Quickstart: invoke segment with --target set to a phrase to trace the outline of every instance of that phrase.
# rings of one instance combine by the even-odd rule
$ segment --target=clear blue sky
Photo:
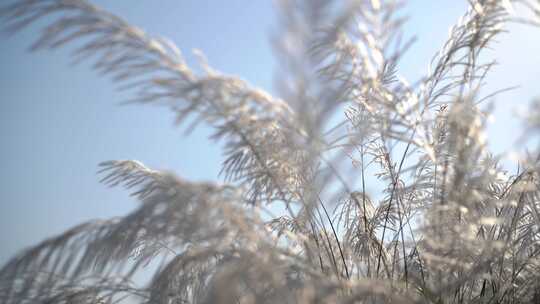
[[[12,37],[0,36],[0,100],[2,107],[0,111],[1,166],[0,181],[0,265],[21,249],[83,221],[95,218],[104,218],[125,214],[137,204],[123,189],[109,189],[98,183],[96,172],[98,162],[113,159],[137,159],[154,168],[172,170],[184,177],[195,180],[216,180],[221,160],[219,145],[207,140],[208,130],[202,127],[188,137],[183,137],[183,129],[173,126],[173,116],[167,109],[147,106],[118,106],[126,96],[117,92],[108,80],[97,75],[87,63],[71,66],[67,49],[29,53],[26,49],[37,36],[41,26],[36,25]],[[97,0],[92,1],[150,32],[172,38],[192,62],[191,49],[201,49],[215,68],[227,73],[238,75],[256,86],[272,91],[275,63],[269,43],[269,35],[275,28],[275,13],[271,1],[234,1],[120,0],[115,1]],[[523,85],[520,90],[500,96],[496,122],[490,129],[492,147],[499,151],[507,150],[518,133],[517,123],[508,114],[512,107],[525,104],[533,96],[539,96],[538,75],[533,72],[540,64],[540,31],[520,26],[513,36],[503,38],[496,52],[501,64],[490,78],[490,89],[513,85]],[[448,0],[443,1],[413,0],[407,9],[410,20],[406,27],[409,34],[419,37],[402,64],[402,73],[414,80],[426,71],[429,60],[447,36],[449,26],[453,24],[464,10],[466,1]]]

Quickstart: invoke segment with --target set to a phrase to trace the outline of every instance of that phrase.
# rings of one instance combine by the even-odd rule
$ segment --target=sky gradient
[[[99,77],[88,62],[73,66],[68,55],[70,48],[52,51],[27,52],[28,46],[37,38],[43,22],[39,22],[13,36],[1,35],[0,40],[0,100],[2,107],[0,114],[1,161],[0,186],[0,265],[19,250],[86,220],[123,215],[137,205],[123,188],[110,189],[100,184],[96,172],[98,162],[114,159],[136,159],[155,169],[166,169],[192,180],[217,180],[221,159],[219,145],[206,139],[211,130],[201,127],[186,138],[182,129],[173,125],[174,115],[165,108],[137,105],[119,106],[129,95],[117,91],[107,77]],[[238,75],[252,84],[272,92],[277,62],[273,57],[269,34],[275,34],[275,12],[271,1],[188,1],[164,0],[158,1],[101,0],[92,2],[119,15],[150,33],[169,37],[183,51],[189,63],[195,63],[190,51],[195,48],[202,50],[212,66],[224,73]],[[525,105],[533,96],[540,96],[537,73],[533,68],[540,66],[540,29],[512,25],[513,35],[503,36],[493,52],[501,64],[488,79],[487,91],[521,84],[521,89],[498,96],[496,121],[489,127],[490,143],[495,151],[508,151],[519,132],[518,123],[511,118],[511,109]],[[418,39],[403,60],[401,73],[414,82],[426,72],[429,61],[448,36],[448,29],[464,11],[467,1],[439,1],[413,0],[405,10],[410,19],[406,26],[406,33]]]

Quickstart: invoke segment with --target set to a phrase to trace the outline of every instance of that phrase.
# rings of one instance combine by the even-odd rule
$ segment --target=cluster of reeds
[[[403,39],[401,1],[280,1],[280,34],[276,42],[280,64],[279,99],[239,79],[213,70],[201,56],[202,72],[198,73],[188,66],[172,42],[148,34],[121,19],[82,0],[20,0],[4,6],[1,14],[6,28],[15,32],[42,18],[50,22],[32,48],[38,49],[56,48],[74,42],[76,60],[93,59],[96,69],[133,92],[133,102],[168,106],[182,123],[187,118],[215,129],[214,138],[224,144],[223,183],[193,183],[168,172],[156,172],[135,161],[108,161],[100,164],[104,184],[129,188],[141,202],[135,211],[119,219],[84,223],[19,254],[0,270],[0,302],[7,303],[393,303],[540,303],[540,204],[539,151],[520,158],[518,171],[512,175],[499,166],[500,156],[489,153],[483,129],[489,113],[482,103],[489,99],[481,89],[493,62],[485,60],[482,53],[510,22],[525,22],[537,25],[540,5],[532,0],[470,0],[470,7],[451,30],[447,41],[433,59],[428,73],[412,86],[399,74],[399,62],[412,40]],[[155,264],[153,277],[145,285],[132,278],[150,263]],[[526,120],[533,132],[540,123],[536,102]],[[367,193],[366,184],[382,184],[380,193]],[[528,10],[527,20],[514,12]]]

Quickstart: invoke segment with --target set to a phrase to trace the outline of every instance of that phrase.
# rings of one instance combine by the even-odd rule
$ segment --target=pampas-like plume
[[[399,62],[413,40],[402,40],[401,1],[281,1],[281,35],[276,38],[283,75],[279,84],[283,98],[275,97],[237,78],[214,71],[202,58],[200,75],[187,65],[175,45],[166,39],[152,36],[84,0],[19,0],[1,7],[1,17],[9,31],[18,31],[45,17],[50,22],[32,49],[58,48],[75,41],[81,46],[73,53],[76,60],[94,60],[94,68],[134,94],[130,102],[168,106],[181,124],[188,116],[215,129],[214,138],[223,140],[225,158],[221,173],[226,183],[193,183],[166,172],[152,170],[137,161],[106,161],[100,165],[103,184],[126,187],[141,203],[135,211],[122,218],[84,223],[19,254],[0,269],[0,302],[8,304],[37,303],[477,303],[538,303],[540,299],[540,194],[538,152],[522,159],[519,170],[513,177],[503,171],[487,148],[484,132],[486,116],[478,94],[493,63],[483,59],[482,52],[510,21],[538,24],[539,20],[517,17],[518,5],[540,15],[535,1],[469,0],[470,8],[450,31],[450,36],[431,62],[431,69],[415,87],[399,75]],[[530,133],[538,131],[537,103],[527,118]],[[135,277],[149,263],[154,273],[144,286]],[[377,181],[383,185],[381,193],[369,193],[366,184]],[[343,115],[342,121],[334,124],[336,115]],[[267,208],[278,203],[282,208]]]

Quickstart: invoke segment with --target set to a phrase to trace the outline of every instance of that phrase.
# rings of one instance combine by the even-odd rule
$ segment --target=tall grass
[[[132,102],[166,106],[177,115],[179,123],[189,118],[214,128],[213,138],[223,142],[225,159],[220,173],[225,183],[193,183],[168,172],[153,171],[135,160],[106,161],[99,165],[103,184],[128,188],[141,202],[135,211],[120,219],[84,223],[18,254],[0,270],[0,302],[5,303],[465,303],[540,303],[540,200],[538,151],[521,158],[518,171],[512,175],[499,166],[500,157],[487,151],[484,129],[488,114],[480,91],[493,63],[484,59],[483,52],[511,21],[538,25],[539,3],[529,0],[470,0],[470,7],[451,30],[446,42],[432,60],[429,73],[412,86],[399,73],[399,62],[412,41],[403,39],[401,1],[280,1],[280,32],[276,44],[282,74],[279,99],[236,78],[211,69],[201,55],[201,74],[189,67],[172,41],[150,35],[83,0],[20,0],[3,6],[1,13],[6,28],[16,32],[43,18],[50,22],[32,48],[37,49],[57,48],[73,42],[78,46],[73,55],[79,60],[94,60],[95,68],[134,94]],[[141,285],[132,279],[148,262],[158,265],[149,284]],[[534,103],[526,122],[533,133],[540,124],[538,103]],[[367,193],[366,184],[382,184],[381,193]],[[513,12],[527,10],[533,13],[521,18]]]

